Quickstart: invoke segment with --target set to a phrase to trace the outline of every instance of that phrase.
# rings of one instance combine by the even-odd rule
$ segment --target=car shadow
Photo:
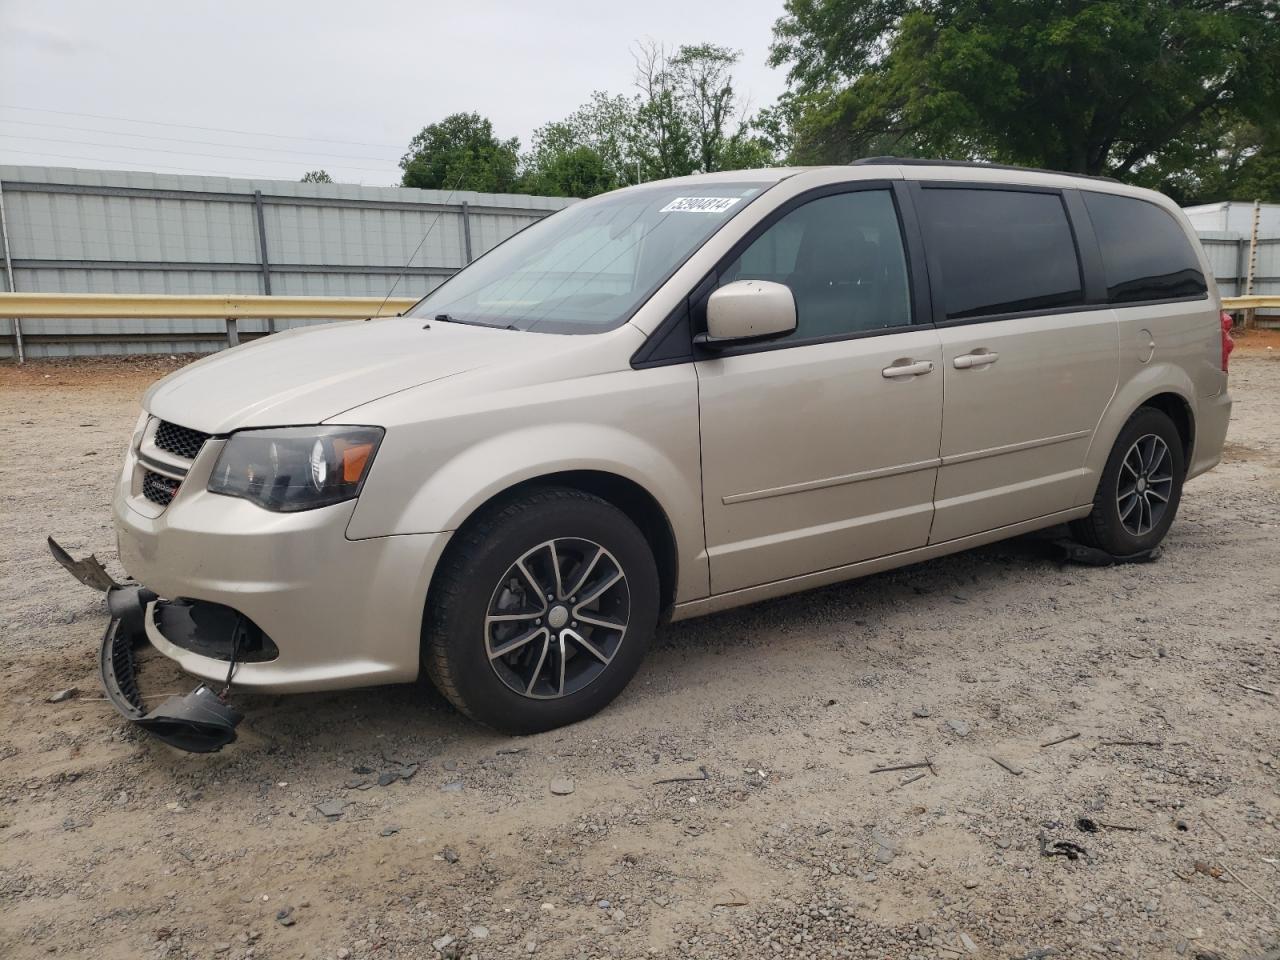
[[[663,627],[659,631],[649,655],[648,669],[662,669],[670,660],[697,661],[717,655],[726,648],[746,649],[773,642],[780,633],[794,634],[842,623],[873,630],[877,619],[902,606],[933,594],[946,595],[1006,576],[1008,571],[1038,562],[1053,566],[1059,554],[1052,545],[1064,532],[1056,528],[886,572]],[[425,678],[411,684],[307,694],[272,695],[237,692],[235,702],[245,715],[238,749],[271,753],[292,752],[301,745],[338,749],[344,758],[363,757],[384,762],[409,761],[440,749],[492,751],[513,739],[463,717]],[[563,735],[554,730],[542,737]]]

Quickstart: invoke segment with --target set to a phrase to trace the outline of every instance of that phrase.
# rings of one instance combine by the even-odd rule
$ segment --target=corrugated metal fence
[[[472,259],[532,222],[573,202],[569,199],[210,177],[0,165],[0,187],[16,290],[61,293],[258,294],[298,296],[385,296],[421,241],[422,246],[396,287],[396,296],[421,296]],[[223,321],[149,318],[132,320],[28,320],[23,326],[28,357],[148,352],[207,352],[226,345]],[[1224,296],[1244,294],[1250,238],[1236,233],[1202,232],[1200,236]],[[1280,294],[1280,237],[1259,240],[1254,267],[1253,294]],[[312,322],[306,320],[242,321],[241,332],[247,335]],[[15,353],[11,329],[0,330],[0,358]],[[10,289],[1,269],[0,289]]]
[[[1236,233],[1201,231],[1199,235],[1216,277],[1222,296],[1241,296],[1245,294],[1245,283],[1248,272],[1250,236]],[[1255,295],[1280,295],[1280,236],[1258,240],[1251,293]],[[1257,312],[1260,320],[1270,316],[1280,317],[1274,310],[1262,309]]]
[[[384,296],[421,242],[421,248],[396,287],[396,296],[421,296],[472,259],[534,221],[574,202],[570,199],[224,178],[23,166],[0,166],[0,183],[15,290],[70,293],[269,294],[300,296]],[[205,352],[225,346],[225,325],[219,320],[102,320],[91,321],[29,320],[22,325],[28,357],[150,352]],[[241,331],[248,334],[310,322],[305,320],[243,321]],[[13,355],[12,329],[0,335],[0,357]],[[0,264],[0,288],[9,288]]]

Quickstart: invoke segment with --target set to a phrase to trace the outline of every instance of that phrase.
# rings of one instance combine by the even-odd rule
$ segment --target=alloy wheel
[[[484,644],[491,667],[506,686],[520,695],[536,699],[555,699],[579,692],[598,678],[615,658],[625,637],[630,611],[630,595],[626,574],[618,560],[600,544],[582,538],[560,538],[541,543],[525,553],[511,565],[493,590],[484,622]]]
[[[1126,531],[1135,536],[1143,536],[1159,524],[1168,508],[1173,486],[1173,460],[1167,445],[1161,437],[1155,434],[1146,434],[1135,441],[1122,460],[1117,490],[1117,506],[1121,522]]]

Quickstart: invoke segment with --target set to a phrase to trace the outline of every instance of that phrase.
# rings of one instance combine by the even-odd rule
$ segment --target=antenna
[[[418,253],[433,230],[436,224],[445,211],[439,210],[428,226],[425,232],[385,296],[376,313],[375,317],[380,317],[385,306],[412,264]],[[457,191],[466,172],[465,166],[441,205],[447,207]]]

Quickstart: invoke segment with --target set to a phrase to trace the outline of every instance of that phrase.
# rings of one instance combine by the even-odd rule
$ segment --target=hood
[[[462,325],[448,322],[431,322],[426,330],[422,318],[395,318],[363,322],[349,322],[290,330],[206,357],[155,383],[144,396],[143,407],[153,415],[191,429],[218,435],[238,428],[314,424],[393,393],[489,365],[561,349],[569,337]]]

